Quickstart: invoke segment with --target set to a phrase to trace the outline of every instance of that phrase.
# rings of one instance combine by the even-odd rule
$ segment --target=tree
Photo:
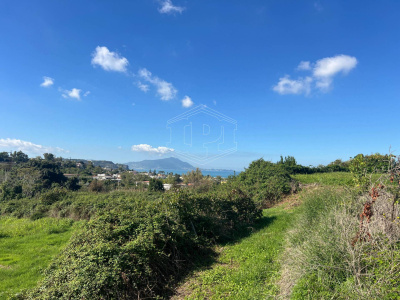
[[[75,191],[79,189],[80,189],[81,186],[79,184],[79,179],[76,177],[71,177],[73,178],[68,178],[67,182],[65,184],[66,188],[69,188],[67,189]]]
[[[29,161],[29,156],[21,151],[17,151],[19,152],[14,151],[11,155],[12,161],[16,163],[23,163]]]
[[[11,159],[8,152],[0,152],[0,162],[10,162],[11,160]]]
[[[89,184],[89,187],[88,187],[90,191],[97,192],[102,192],[104,189],[104,185],[102,181],[94,180]]]
[[[285,167],[279,162],[275,164],[269,161],[265,161],[264,159],[260,159],[253,161],[245,171],[240,173],[237,178],[238,182],[243,185],[251,197],[252,195],[261,207],[269,202],[273,203],[278,200],[284,195],[290,193],[292,189],[292,180],[289,173]]]
[[[55,156],[53,154],[49,153],[44,153],[43,155],[45,160],[52,161],[56,160],[55,159]]]
[[[199,185],[203,179],[203,176],[201,170],[198,168],[195,169],[197,170],[194,170],[187,172],[187,174],[183,176],[184,178],[184,182],[188,184],[189,183],[191,183],[196,186],[197,185]]]
[[[151,178],[149,182],[149,191],[164,191],[164,189],[163,184],[161,180],[159,180]]]

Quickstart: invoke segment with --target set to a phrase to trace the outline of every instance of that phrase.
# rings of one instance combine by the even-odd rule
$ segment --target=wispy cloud
[[[12,139],[9,138],[5,139],[0,139],[0,149],[2,149],[8,151],[22,151],[29,154],[33,154],[54,153],[64,153],[68,152],[68,151],[58,147],[49,147],[36,144],[30,142],[17,139]]]
[[[161,7],[158,9],[160,13],[169,14],[178,13],[182,13],[185,9],[185,7],[177,6],[173,5],[172,1],[170,0],[162,0],[161,2],[160,0]]]
[[[186,108],[187,108],[191,107],[194,103],[190,97],[189,96],[185,96],[181,101],[182,102],[182,106]]]
[[[92,62],[91,60],[92,65],[97,65],[101,66],[104,70],[109,71],[126,72],[126,69],[129,63],[127,59],[125,57],[121,57],[118,53],[109,51],[108,47],[104,47],[98,46],[92,54]]]
[[[301,61],[298,66],[297,69],[298,70],[311,70],[311,63],[308,61]]]
[[[138,83],[137,81],[137,87],[144,92],[147,92],[149,89],[149,85],[145,84],[143,84],[143,83],[139,81]]]
[[[310,63],[309,61],[303,61],[298,65],[297,70],[307,71],[311,72],[310,76],[304,77],[300,77],[296,79],[290,79],[289,75],[280,78],[278,83],[273,88],[274,91],[280,94],[303,94],[308,95],[314,89],[323,92],[329,91],[332,87],[333,80],[336,75],[340,73],[345,75],[355,68],[358,63],[357,59],[354,57],[346,55],[336,55],[338,56],[328,57],[318,60],[314,63]]]
[[[303,94],[303,93],[307,95],[310,93],[311,87],[312,78],[311,77],[301,78],[301,77],[296,80],[290,79],[290,78],[289,74],[285,76],[280,78],[278,84],[273,87],[273,90],[278,93],[282,95],[287,94]]]
[[[86,91],[83,96],[86,97],[91,93],[90,91]]]
[[[151,84],[157,89],[157,93],[159,96],[161,100],[167,101],[173,99],[176,95],[178,91],[176,90],[172,84],[164,80],[152,75],[152,73],[145,68],[143,68],[138,71],[138,76],[144,80],[145,81]],[[142,91],[146,91],[148,90],[148,85],[146,90],[146,87],[145,90],[139,87]]]
[[[147,144],[141,144],[137,145],[133,145],[131,148],[132,151],[137,152],[143,152],[157,154],[164,154],[175,151],[174,150],[174,149],[166,147],[161,147],[163,146],[157,147],[155,148]]]
[[[43,78],[43,82],[39,85],[42,87],[49,87],[54,84],[54,79],[50,77],[44,76]]]
[[[76,99],[76,100],[80,101],[81,99],[80,95],[81,91],[81,89],[73,88],[70,90],[65,90],[59,89],[62,93],[62,97],[67,99],[68,98]],[[87,92],[83,95],[86,96],[89,94],[86,94]]]

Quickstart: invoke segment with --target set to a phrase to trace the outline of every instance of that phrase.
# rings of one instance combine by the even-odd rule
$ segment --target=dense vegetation
[[[390,169],[388,173],[372,180],[364,181],[365,170],[355,168],[361,161],[356,161],[350,166],[353,170],[355,188],[319,188],[307,194],[302,205],[302,213],[289,235],[282,276],[280,283],[282,297],[294,299],[323,299],[327,298],[338,299],[400,299],[400,289],[398,284],[400,279],[400,207],[399,200],[400,186],[399,161],[389,160]]]
[[[382,295],[389,299],[400,292],[394,285],[398,277],[399,246],[398,215],[398,164],[392,156],[376,154],[367,156],[359,155],[347,162],[338,160],[326,166],[306,167],[299,165],[293,157],[286,157],[275,163],[260,159],[253,162],[240,174],[227,179],[206,177],[197,168],[183,176],[169,174],[164,180],[156,179],[156,171],[145,174],[128,172],[123,169],[106,170],[89,162],[79,162],[57,158],[50,154],[30,159],[23,152],[3,153],[0,157],[0,239],[14,246],[19,236],[12,228],[7,231],[3,224],[20,221],[24,224],[52,224],[58,222],[69,224],[64,231],[58,229],[49,234],[62,234],[51,254],[59,253],[52,261],[38,285],[31,279],[19,287],[27,289],[17,297],[35,299],[104,299],[165,298],[173,294],[176,284],[197,267],[200,261],[207,261],[215,255],[215,245],[236,241],[263,224],[262,209],[274,205],[289,195],[296,193],[311,183],[335,186],[334,189],[318,188],[315,193],[307,193],[298,214],[299,218],[287,241],[287,249],[291,254],[286,255],[281,279],[267,288],[254,289],[254,297],[274,293],[301,299],[312,289],[316,298],[342,297],[351,289],[356,289],[360,295]],[[367,197],[374,197],[373,214],[377,223],[366,223],[370,231],[360,231],[357,217]],[[263,265],[256,267],[254,262],[248,266],[250,278],[257,278],[259,286],[268,276]],[[119,174],[120,180],[97,180],[93,178],[98,173]],[[0,266],[0,273],[10,274],[17,262],[3,262]],[[276,250],[284,244],[268,238],[274,252],[273,261],[279,259]],[[285,221],[286,226],[277,225],[280,231],[276,236],[283,236],[290,223]],[[268,264],[268,259],[264,262],[277,273],[281,263]],[[39,241],[45,238],[46,231],[37,231]],[[166,192],[162,183],[171,183],[173,188]],[[46,266],[50,256],[46,256],[41,267]],[[390,215],[390,223],[381,218]],[[76,233],[66,242],[73,229]],[[371,188],[379,188],[379,196]],[[379,291],[377,282],[385,287]],[[283,210],[279,218],[286,219]],[[72,226],[76,220],[82,226]],[[15,287],[6,293],[19,291]],[[273,254],[261,252],[266,257]]]

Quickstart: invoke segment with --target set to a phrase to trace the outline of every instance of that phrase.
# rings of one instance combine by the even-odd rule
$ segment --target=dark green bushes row
[[[188,269],[195,257],[205,253],[211,242],[231,238],[244,226],[252,223],[262,215],[252,200],[239,190],[228,192],[200,194],[185,192],[167,194],[151,201],[127,196],[110,199],[96,214],[79,233],[74,236],[68,246],[47,270],[45,278],[29,297],[36,299],[127,299],[163,297],[170,292],[176,280]]]

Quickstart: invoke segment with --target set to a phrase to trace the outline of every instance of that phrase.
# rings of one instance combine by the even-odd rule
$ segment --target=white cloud
[[[189,96],[185,96],[181,101],[182,102],[182,106],[186,108],[187,108],[191,107],[194,103]]]
[[[278,84],[273,87],[274,91],[280,94],[305,94],[307,95],[314,89],[324,92],[329,91],[332,86],[334,76],[340,73],[345,74],[345,75],[355,68],[358,62],[356,58],[348,55],[336,55],[338,56],[329,57],[318,60],[314,63],[310,63],[309,61],[301,61],[297,68],[298,70],[309,71],[311,72],[310,76],[304,78],[300,77],[294,80],[293,80],[287,75],[279,79]]]
[[[160,2],[161,6],[159,9],[159,12],[162,13],[170,14],[173,13],[181,13],[186,9],[183,7],[173,5],[171,0],[164,0]]]
[[[86,97],[92,92],[88,91],[86,92],[85,92],[83,96]]]
[[[54,79],[49,77],[44,76],[43,79],[44,80],[43,83],[40,84],[41,87],[49,87],[54,84]]]
[[[157,93],[160,97],[161,100],[167,101],[173,99],[176,95],[178,91],[176,90],[172,84],[155,76],[153,76],[151,72],[144,68],[143,68],[138,71],[138,76],[142,78],[144,80],[153,85],[157,89]]]
[[[309,94],[311,89],[310,84],[311,86],[312,79],[311,77],[299,78],[297,80],[293,80],[287,75],[281,78],[280,77],[278,84],[273,87],[273,90],[278,93],[282,95],[287,94],[304,94],[308,95]]]
[[[351,70],[356,67],[357,63],[357,58],[345,55],[336,55],[338,56],[324,58],[317,61],[315,64],[313,72],[314,76],[319,77],[331,77],[341,72],[347,74]]]
[[[8,138],[6,139],[0,139],[0,149],[6,150],[9,151],[22,151],[29,154],[33,154],[54,153],[61,153],[69,152],[59,147],[48,147],[17,139],[12,139]]]
[[[297,69],[298,70],[311,70],[311,65],[309,61],[301,61],[298,66]]]
[[[329,90],[333,82],[333,78],[336,74],[341,73],[346,74],[356,67],[358,62],[356,58],[346,55],[336,55],[338,56],[324,58],[317,61],[314,66],[313,71],[313,75],[316,79],[316,87],[322,91],[325,92]]]
[[[92,54],[92,58],[93,57],[91,62],[93,65],[97,65],[101,66],[104,70],[109,71],[126,72],[126,69],[129,63],[127,59],[125,57],[121,57],[115,52],[113,52],[109,51],[107,47],[102,47],[98,46]]]
[[[143,152],[159,154],[164,154],[175,151],[174,150],[174,149],[166,147],[158,147],[154,148],[151,146],[147,144],[140,144],[138,145],[133,145],[131,148],[132,151],[137,152]]]
[[[137,81],[137,84],[138,88],[144,92],[147,92],[149,89],[149,85],[145,84],[143,84],[143,83],[139,81],[138,83]]]
[[[60,89],[60,90],[62,93],[62,97],[67,99],[68,98],[73,98],[77,100],[81,100],[80,96],[81,90],[81,89],[74,88],[70,90],[64,90]],[[87,97],[86,93],[85,94]]]

